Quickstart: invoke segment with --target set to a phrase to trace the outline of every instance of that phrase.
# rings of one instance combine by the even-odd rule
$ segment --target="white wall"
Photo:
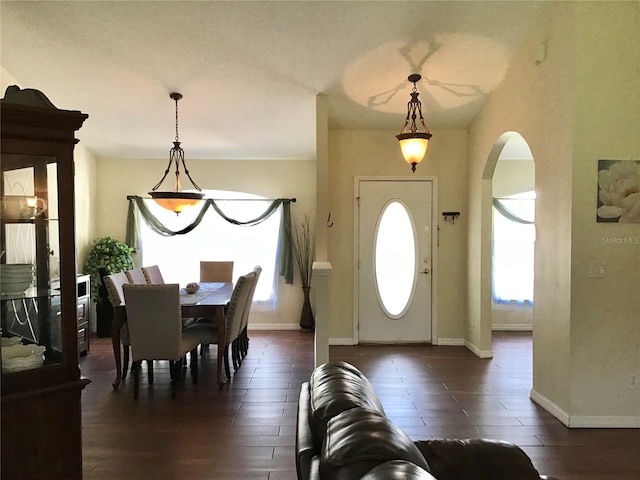
[[[315,207],[315,161],[208,161],[187,159],[188,167],[191,175],[201,188],[246,192],[270,198],[297,198],[297,202],[292,204],[292,213],[312,211]],[[166,167],[166,159],[147,160],[133,159],[99,159],[97,163],[97,203],[95,211],[98,221],[96,236],[100,237],[109,235],[124,242],[128,203],[126,199],[127,195],[139,195],[145,197],[161,177]],[[293,286],[281,283],[280,288],[281,297],[275,310],[264,312],[251,312],[250,322],[253,327],[270,328],[295,328],[299,324],[302,301],[302,292],[298,278]]]

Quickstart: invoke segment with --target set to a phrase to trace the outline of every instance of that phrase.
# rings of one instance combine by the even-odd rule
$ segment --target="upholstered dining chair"
[[[241,324],[240,333],[236,341],[237,345],[236,350],[236,360],[234,363],[234,367],[237,363],[239,367],[243,358],[247,355],[249,340],[247,331],[249,314],[252,307],[255,292],[262,270],[261,266],[258,265],[254,267],[253,273],[255,273],[255,277],[250,290],[243,313]],[[232,353],[234,349],[232,345]]]
[[[128,283],[135,284],[146,284],[147,281],[143,272],[142,268],[134,268],[126,271],[125,273],[129,281]]]
[[[124,284],[123,289],[130,337],[131,351],[133,363],[132,370],[134,377],[134,398],[138,398],[140,379],[140,364],[142,360],[152,361],[157,360],[169,361],[172,391],[172,398],[176,393],[176,383],[184,379],[184,372],[186,365],[186,354],[191,352],[191,370],[194,384],[198,381],[197,347],[200,341],[198,337],[187,333],[183,333],[179,288],[178,284],[149,285],[135,284]]]
[[[234,261],[200,261],[200,282],[233,282],[233,273]]]
[[[151,265],[153,266],[142,267],[142,271],[145,278],[147,284],[164,284],[165,282],[161,273],[160,269],[158,265]]]
[[[240,347],[240,343],[245,315],[248,317],[248,313],[247,309],[250,309],[252,301],[250,298],[257,280],[257,275],[255,271],[253,271],[243,276],[248,284],[244,287],[248,290],[238,318],[231,323],[230,339],[231,353],[231,358],[233,363],[234,371],[237,371],[241,364]]]
[[[229,347],[239,334],[242,317],[247,298],[256,273],[252,272],[248,274],[240,276],[236,283],[230,300],[225,310],[225,344],[216,347],[224,349],[224,365],[227,378],[231,378],[229,359]],[[202,345],[201,350],[204,355],[205,345],[218,343],[217,333],[217,328],[215,324],[206,322],[198,322],[184,329],[185,334],[190,334],[196,336]]]
[[[107,291],[108,298],[113,307],[124,306],[123,285],[129,283],[127,276],[124,272],[117,273],[105,276],[103,280]],[[127,377],[129,367],[130,349],[130,344],[128,326],[126,322],[122,327],[120,336],[123,350],[122,375],[123,380]],[[148,362],[149,375],[150,381],[153,381],[153,367],[151,362]]]

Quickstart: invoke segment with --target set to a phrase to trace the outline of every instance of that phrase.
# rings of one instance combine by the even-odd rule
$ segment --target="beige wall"
[[[403,159],[395,136],[398,132],[386,131],[347,131],[329,130],[329,180],[330,190],[329,203],[334,225],[328,231],[329,261],[333,267],[329,284],[329,316],[330,336],[333,342],[346,343],[353,340],[354,320],[353,300],[354,230],[354,177],[359,176],[413,176],[410,167]],[[466,308],[465,273],[466,227],[468,219],[466,208],[466,132],[462,130],[433,131],[426,159],[417,168],[416,175],[438,177],[437,220],[440,230],[440,245],[437,252],[438,270],[435,288],[437,292],[437,322],[438,336],[449,341],[464,339],[464,321]],[[461,215],[454,225],[442,220],[441,211],[460,211]]]
[[[517,53],[503,82],[491,95],[470,131],[470,204],[473,220],[469,230],[470,339],[486,349],[491,337],[486,330],[486,304],[490,301],[485,282],[491,236],[484,220],[489,215],[487,182],[495,161],[491,147],[505,131],[518,131],[530,145],[536,165],[536,227],[534,325],[534,372],[532,397],[565,423],[580,426],[640,426],[640,390],[629,388],[629,373],[640,370],[638,283],[639,245],[605,246],[603,236],[639,236],[638,227],[595,223],[597,158],[640,158],[638,109],[640,86],[637,69],[639,42],[638,3],[602,2],[546,3],[540,20]],[[610,273],[605,279],[587,278],[588,263],[593,260],[605,262]],[[546,59],[537,65],[536,52],[546,43]]]
[[[604,422],[640,426],[640,389],[629,388],[629,374],[640,371],[640,225],[595,223],[598,159],[640,159],[640,2],[626,2],[616,4],[602,3],[576,6],[574,60],[574,144],[572,178],[573,213],[572,218],[571,351],[570,411],[572,424],[578,425]],[[589,263],[594,261],[605,263],[606,278],[588,278]],[[631,243],[607,243],[605,239],[632,239]]]
[[[292,214],[313,211],[315,204],[315,161],[209,161],[187,160],[190,173],[201,188],[246,192],[270,198],[297,198],[297,202],[292,204]],[[128,203],[126,199],[127,195],[148,196],[148,192],[161,177],[166,167],[166,159],[149,160],[131,159],[99,159],[97,163],[97,202],[95,211],[98,221],[96,236],[110,236],[124,241]],[[262,328],[295,328],[299,324],[302,301],[302,292],[297,278],[294,286],[286,285],[281,280],[280,289],[281,296],[275,310],[264,312],[252,312],[250,321],[253,325],[261,324]],[[165,179],[166,188],[171,188],[171,183]]]

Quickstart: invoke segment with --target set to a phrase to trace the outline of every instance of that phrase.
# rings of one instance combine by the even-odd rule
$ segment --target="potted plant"
[[[102,280],[103,276],[125,271],[134,267],[132,256],[133,248],[108,236],[95,239],[91,246],[84,263],[83,272],[91,276],[91,297],[96,304],[97,332],[98,337],[111,336],[111,324],[113,320],[113,310],[108,300],[106,289]]]
[[[307,213],[301,217],[295,219],[293,227],[292,238],[292,246],[294,261],[301,279],[304,298],[300,322],[300,327],[304,329],[314,330],[315,326],[315,321],[313,315],[309,296],[315,250],[315,240],[314,223],[311,217]]]

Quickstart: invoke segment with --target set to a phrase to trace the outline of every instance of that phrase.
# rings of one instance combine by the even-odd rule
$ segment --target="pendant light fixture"
[[[425,124],[421,109],[421,103],[418,99],[419,94],[417,90],[416,84],[422,77],[418,74],[411,74],[407,79],[414,84],[411,94],[411,98],[407,105],[407,117],[403,128],[400,133],[396,137],[399,141],[402,153],[405,159],[412,167],[412,172],[416,171],[416,165],[422,161],[426,153],[428,142],[432,135],[427,128]],[[419,132],[416,123],[416,118],[419,118],[423,130]]]
[[[149,195],[161,206],[178,214],[186,208],[199,204],[204,196],[201,192],[201,188],[193,181],[186,166],[184,158],[184,151],[180,146],[178,131],[178,101],[183,97],[181,93],[172,92],[169,97],[175,101],[176,134],[174,144],[170,151],[170,157],[169,164],[162,178],[153,188]],[[175,176],[174,191],[156,191],[160,186],[169,173],[172,163],[175,163]],[[199,192],[182,192],[180,182],[180,164],[182,164],[185,173],[193,186]]]

